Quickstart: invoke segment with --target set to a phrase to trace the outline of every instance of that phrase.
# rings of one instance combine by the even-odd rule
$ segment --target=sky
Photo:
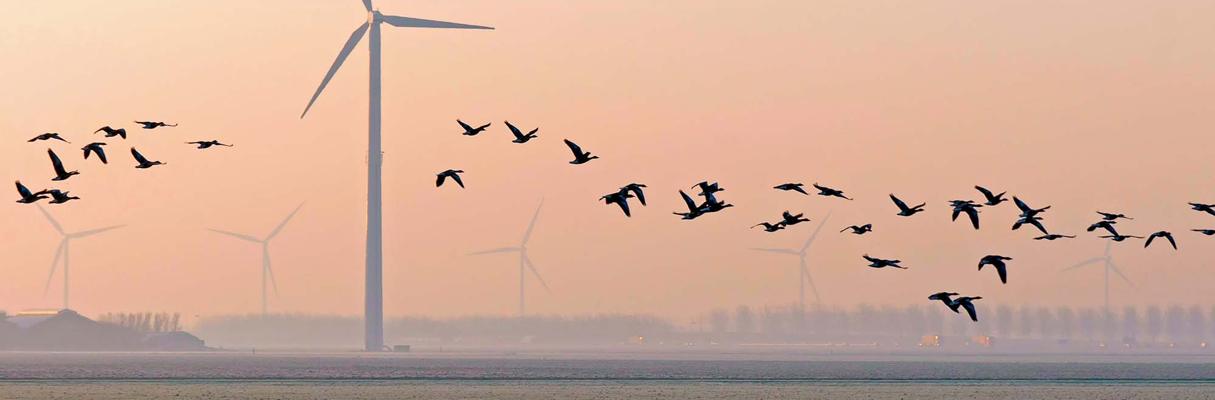
[[[1215,240],[1188,230],[1215,227],[1215,217],[1189,210],[1186,201],[1215,202],[1213,155],[1215,115],[1215,5],[1210,2],[1062,1],[1048,5],[1011,1],[858,2],[854,1],[431,1],[378,0],[382,13],[494,26],[494,32],[383,28],[385,313],[390,316],[510,315],[517,307],[518,263],[511,255],[468,256],[467,252],[517,244],[537,204],[545,200],[529,250],[552,293],[527,276],[528,311],[543,314],[638,313],[685,319],[718,307],[785,305],[797,301],[796,258],[752,252],[751,247],[796,247],[831,213],[808,258],[825,306],[927,304],[926,296],[941,289],[983,296],[988,305],[1099,305],[1101,269],[1059,270],[1102,253],[1106,243],[1083,230],[1100,210],[1124,212],[1136,219],[1118,225],[1128,234],[1174,231],[1182,251],[1130,242],[1114,246],[1114,256],[1135,285],[1112,283],[1114,304],[1209,304]],[[171,311],[194,317],[260,310],[260,247],[209,232],[210,227],[264,237],[299,203],[303,208],[270,246],[279,293],[270,300],[271,312],[357,315],[361,312],[366,198],[367,46],[360,43],[304,120],[299,115],[350,32],[367,18],[358,1],[96,1],[0,2],[0,158],[5,176],[38,189],[52,184],[46,148],[54,148],[79,175],[59,185],[83,200],[46,207],[70,232],[123,223],[125,228],[73,242],[71,249],[71,305],[80,312]],[[0,203],[0,310],[59,307],[61,272],[43,294],[58,236],[34,206]],[[1081,235],[1073,241],[1033,241],[1030,230],[1009,231],[1016,213],[1011,203],[983,211],[984,230],[948,221],[948,199],[977,199],[976,183],[1022,197],[1035,206],[1051,205],[1044,222],[1055,232]],[[683,206],[677,191],[702,180],[719,180],[734,208],[689,222],[670,214]],[[647,184],[649,205],[628,218],[596,199],[631,181]],[[105,124],[129,129],[129,139],[109,141],[110,165],[79,159],[82,144],[103,138],[90,132]],[[845,190],[855,201],[774,191],[781,182],[820,183]],[[777,218],[782,210],[802,212],[815,221],[772,234],[748,226]],[[1009,285],[974,266],[986,254],[1011,255]],[[540,129],[539,139],[523,145],[511,143],[502,120]],[[927,212],[907,219],[896,216],[887,193],[927,206]],[[574,167],[562,140],[567,137],[603,158]],[[435,172],[463,168],[467,189],[434,186]],[[131,145],[168,165],[137,171],[125,150]],[[902,259],[909,270],[869,269],[860,255]],[[479,137],[462,137],[456,119],[494,125]],[[199,151],[182,142],[216,138],[236,147]],[[844,225],[874,223],[874,233],[861,237],[838,233]],[[180,127],[144,131],[131,120],[175,121]],[[24,141],[47,131],[62,133],[72,144]]]

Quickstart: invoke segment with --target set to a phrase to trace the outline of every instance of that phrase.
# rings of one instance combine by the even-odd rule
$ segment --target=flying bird
[[[591,154],[590,152],[584,152],[581,147],[576,144],[568,139],[564,139],[564,142],[569,148],[574,155],[575,159],[569,162],[572,164],[583,164],[591,160],[600,158]]]
[[[55,154],[53,150],[48,149],[48,154],[52,162],[53,168],[57,176],[51,179],[54,181],[61,181],[69,179],[72,175],[78,175],[79,171],[66,171],[60,158]]]
[[[108,164],[107,158],[103,146],[107,144],[103,142],[94,142],[81,148],[83,152],[83,158],[87,160],[91,154],[96,154],[97,158],[104,164]]]
[[[127,139],[127,133],[125,129],[121,128],[116,129],[109,126],[105,126],[98,129],[93,133],[103,132],[105,133],[104,137],[111,137],[118,136],[123,139]]]
[[[1192,231],[1200,233],[1207,236],[1215,236],[1215,229],[1192,229]]]
[[[1039,230],[1044,234],[1049,235],[1049,233],[1046,229],[1041,222],[1043,218],[1036,216],[1021,216],[1012,226],[1012,230],[1017,230],[1024,224],[1029,224],[1035,227]]]
[[[468,136],[475,136],[483,131],[491,125],[491,123],[487,123],[475,128],[458,119],[457,118],[457,122],[464,130],[463,135]]]
[[[714,194],[711,192],[706,194],[704,203],[700,205],[702,212],[707,213],[716,212],[721,211],[729,207],[733,207],[733,205],[717,200]]]
[[[975,308],[972,301],[982,299],[982,297],[962,297],[958,297],[951,302],[959,306],[960,306],[966,310],[969,316],[973,321],[977,322],[978,320]]]
[[[1215,204],[1208,204],[1194,203],[1192,202],[1188,204],[1192,207],[1192,209],[1196,211],[1205,212],[1212,215],[1215,215]]]
[[[1125,219],[1132,220],[1134,219],[1126,216],[1126,215],[1119,213],[1110,213],[1099,211],[1096,212],[1101,215],[1103,220],[1108,221],[1114,221],[1118,219]]]
[[[785,228],[784,222],[778,222],[774,224],[767,222],[762,222],[751,227],[753,230],[753,228],[762,226],[765,232],[775,232],[781,230]]]
[[[133,121],[136,123],[142,125],[142,129],[154,129],[160,127],[176,127],[178,124],[168,124],[164,122],[154,121]]]
[[[704,214],[700,206],[695,203],[693,199],[681,190],[679,192],[689,211],[683,213],[679,212],[674,212],[675,215],[680,215],[685,220],[692,220]]]
[[[865,233],[872,232],[872,224],[866,224],[861,226],[853,225],[846,227],[840,231],[842,233],[851,229],[851,233],[857,235],[864,235]]]
[[[814,183],[812,186],[819,190],[819,195],[824,196],[833,197],[837,197],[842,198],[848,200],[853,200],[852,198],[846,197],[843,191],[827,187]]]
[[[1007,284],[1007,274],[1005,261],[1009,261],[1013,258],[997,255],[988,255],[980,259],[978,265],[978,269],[980,272],[985,265],[992,265],[996,270],[1000,279],[1003,284]]]
[[[1171,233],[1167,231],[1157,231],[1159,232],[1152,233],[1147,239],[1144,246],[1146,248],[1152,244],[1154,238],[1163,238],[1167,239],[1171,246],[1177,251],[1177,245],[1175,240]]]
[[[691,187],[695,188],[699,188],[700,192],[699,195],[702,196],[706,196],[706,197],[718,192],[725,191],[725,189],[720,187],[717,182],[709,183],[706,181],[702,181]]]
[[[462,170],[458,170],[448,169],[437,174],[436,187],[440,187],[444,184],[446,179],[450,178],[456,182],[461,188],[465,188],[461,178],[459,174],[465,172]]]
[[[909,268],[899,265],[902,260],[889,260],[871,257],[867,255],[862,255],[864,259],[870,262],[869,267],[874,268],[879,268],[890,267],[902,269],[907,269]]]
[[[955,296],[959,294],[955,292],[940,292],[932,294],[928,298],[929,300],[940,301],[956,313],[958,312],[958,306],[952,302],[951,296]]]
[[[150,161],[146,158],[133,147],[131,149],[131,153],[133,157],[139,164],[134,168],[141,169],[147,169],[157,165],[164,165],[165,163],[158,161]]]
[[[622,190],[605,195],[599,198],[609,205],[614,203],[618,205],[627,217],[631,217],[631,214],[627,199],[633,197],[629,192],[622,189]]]
[[[644,196],[643,189],[647,185],[636,183],[631,183],[619,189],[622,191],[627,192],[631,191],[643,206],[647,204]]]
[[[1034,240],[1045,240],[1052,241],[1063,238],[1074,238],[1077,236],[1072,235],[1050,234],[1039,236],[1040,237],[1035,237]]]
[[[953,208],[952,217],[951,221],[955,221],[961,213],[966,213],[972,223],[973,227],[977,230],[979,229],[979,212],[978,208],[983,206],[968,200],[952,200],[950,203]]]
[[[1098,229],[1104,229],[1112,235],[1118,235],[1118,233],[1114,227],[1115,221],[1107,220],[1103,220],[1089,226],[1085,231],[1092,232]]]
[[[19,181],[15,181],[16,187],[21,198],[15,202],[26,204],[34,203],[40,200],[48,198],[46,195],[47,191],[42,191],[35,193],[32,192]]]
[[[53,133],[45,133],[38,135],[33,138],[28,140],[27,142],[43,141],[48,140],[52,140],[52,139],[61,141],[67,143],[71,143],[64,139],[57,133],[51,132]]]
[[[1102,238],[1110,239],[1116,242],[1121,242],[1132,238],[1137,239],[1141,239],[1145,238],[1141,236],[1127,235],[1114,234],[1110,235],[1098,236]]]
[[[774,189],[785,191],[795,191],[803,194],[804,195],[809,195],[803,188],[804,184],[800,183],[785,183],[775,186],[774,185]]]
[[[897,215],[901,216],[908,217],[920,212],[924,211],[923,209],[926,203],[922,203],[913,207],[909,207],[905,202],[898,198],[893,194],[888,195],[891,199],[900,210]]]
[[[1022,211],[1022,216],[1027,217],[1032,217],[1047,210],[1051,208],[1051,206],[1047,206],[1042,208],[1038,208],[1036,209],[1030,206],[1019,198],[1015,196],[1013,198],[1014,202],[1018,208]]]
[[[993,192],[981,186],[976,185],[974,188],[982,193],[986,201],[983,205],[991,206],[995,206],[1008,200],[1004,198],[1006,192],[1002,192],[998,194],[993,194]]]
[[[211,140],[207,141],[200,141],[186,142],[186,144],[196,145],[198,149],[206,149],[210,148],[214,146],[233,147],[233,145],[227,144],[222,143],[217,140]]]
[[[81,198],[69,195],[69,192],[57,190],[58,189],[52,189],[44,191],[44,192],[51,195],[53,199],[48,203],[53,204],[62,204],[72,200],[77,200]]]
[[[538,127],[532,130],[526,134],[523,134],[522,131],[513,125],[508,121],[504,121],[508,128],[515,138],[512,142],[522,144],[527,142],[538,137],[536,133],[539,129]]]
[[[795,215],[786,210],[782,214],[782,223],[787,226],[791,226],[803,222],[809,222],[811,219],[804,218],[804,214],[800,213]]]

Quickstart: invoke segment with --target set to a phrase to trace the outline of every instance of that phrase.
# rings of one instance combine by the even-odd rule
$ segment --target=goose
[[[1035,227],[1039,230],[1045,235],[1049,235],[1049,233],[1046,229],[1041,222],[1043,218],[1036,216],[1032,216],[1028,217],[1022,216],[1012,226],[1012,230],[1017,230],[1024,224],[1029,224]]]
[[[131,149],[131,153],[133,157],[139,164],[134,168],[141,169],[147,169],[159,165],[164,165],[165,163],[158,161],[150,161],[146,158],[133,147]]]
[[[1212,215],[1215,215],[1215,204],[1210,204],[1194,203],[1192,202],[1188,204],[1192,207],[1192,209],[1196,211],[1205,212]]]
[[[842,198],[848,200],[852,200],[854,199],[845,196],[844,191],[839,190],[824,186],[814,183],[812,186],[819,190],[819,195],[824,196],[833,197],[837,197]]]
[[[104,137],[111,137],[118,136],[123,139],[127,139],[127,133],[125,129],[121,128],[116,129],[109,126],[105,126],[95,131],[94,134],[100,132],[105,132]]]
[[[983,206],[968,200],[953,200],[950,202],[953,209],[951,221],[955,221],[961,213],[966,213],[968,216],[975,230],[979,230],[979,212],[978,208]]]
[[[176,127],[178,124],[168,124],[164,122],[154,121],[133,121],[137,124],[141,124],[143,129],[154,129],[160,127]]]
[[[785,183],[772,187],[775,189],[785,191],[795,191],[800,193],[804,195],[809,195],[803,188],[804,184],[800,183]]]
[[[985,265],[992,265],[996,270],[1000,279],[1003,284],[1007,284],[1007,274],[1005,261],[1010,261],[1012,258],[999,255],[989,255],[982,257],[978,264],[978,269],[980,272]]]
[[[1103,220],[1108,221],[1114,221],[1118,219],[1125,219],[1132,220],[1134,219],[1126,216],[1126,215],[1119,213],[1110,213],[1099,211],[1096,212],[1101,215]]]
[[[932,294],[928,298],[929,300],[940,301],[956,313],[958,312],[958,306],[953,303],[951,296],[955,296],[959,294],[955,292],[940,292]]]
[[[233,147],[233,145],[229,144],[225,144],[220,142],[216,140],[210,140],[208,141],[199,141],[187,142],[187,144],[196,145],[198,149],[206,149],[210,148],[214,146]]]
[[[902,260],[888,260],[877,258],[871,257],[867,255],[862,255],[864,259],[870,262],[869,267],[874,268],[879,268],[890,267],[902,269],[907,269],[909,268],[899,265]]]
[[[637,183],[631,183],[627,185],[620,188],[621,191],[631,191],[636,197],[643,206],[645,206],[646,202],[643,191],[643,188],[647,187],[646,185]]]
[[[48,140],[52,140],[52,139],[61,141],[67,143],[71,143],[63,138],[58,133],[54,132],[49,133],[45,133],[38,135],[26,141],[28,142],[43,141]]]
[[[1118,235],[1118,233],[1114,227],[1115,221],[1104,220],[1090,225],[1086,230],[1091,233],[1097,229],[1104,229],[1112,235]]]
[[[53,150],[48,149],[48,154],[51,160],[53,168],[56,174],[52,181],[63,181],[68,179],[72,176],[80,174],[76,170],[70,171],[66,171],[60,158],[55,154]]]
[[[1167,231],[1157,231],[1159,232],[1152,233],[1147,239],[1144,246],[1146,248],[1152,244],[1154,238],[1166,238],[1175,251],[1177,249],[1177,245],[1175,240],[1171,233]]]
[[[762,226],[765,232],[775,232],[781,230],[785,228],[784,222],[778,222],[774,224],[767,222],[762,222],[751,227],[752,229],[756,227],[760,227]]]
[[[47,191],[42,191],[35,193],[32,192],[19,181],[15,181],[16,187],[21,199],[16,201],[17,203],[28,204],[34,203],[40,200],[48,198],[46,195]]]
[[[583,164],[593,159],[597,159],[600,157],[592,155],[590,152],[584,152],[581,147],[576,144],[568,139],[564,139],[564,142],[574,154],[575,159],[569,162],[571,164],[576,164],[574,165]]]
[[[977,322],[978,320],[975,308],[972,302],[976,300],[982,299],[982,297],[964,297],[959,297],[953,300],[953,303],[965,309],[972,320],[973,321]]]
[[[689,211],[683,213],[679,212],[674,212],[675,215],[680,215],[685,220],[692,220],[704,214],[700,206],[695,203],[691,197],[681,190],[679,192]]]
[[[893,194],[888,195],[890,198],[900,210],[897,215],[907,217],[915,215],[917,213],[924,211],[923,209],[927,203],[922,203],[913,207],[909,207],[905,202],[898,198]]]
[[[1040,237],[1035,237],[1034,240],[1045,240],[1052,241],[1063,238],[1067,238],[1069,239],[1077,237],[1073,235],[1050,234],[1039,236]]]
[[[81,148],[83,152],[83,157],[87,160],[91,154],[96,154],[97,158],[104,164],[108,164],[107,158],[103,146],[107,144],[103,142],[94,142]]]
[[[1192,229],[1193,232],[1197,232],[1207,236],[1215,236],[1215,229]]]
[[[804,214],[800,213],[795,215],[786,210],[782,214],[782,223],[787,226],[791,226],[803,222],[809,222],[811,219],[804,218]]]
[[[458,119],[457,118],[457,123],[464,129],[463,135],[468,136],[475,136],[482,132],[487,128],[491,126],[491,123],[487,123],[483,125],[479,126],[475,128]]]
[[[1047,206],[1042,208],[1038,208],[1036,209],[1030,206],[1019,198],[1015,196],[1013,198],[1014,202],[1018,208],[1022,211],[1022,216],[1027,217],[1032,217],[1047,210],[1051,208],[1051,206]]]
[[[522,144],[527,142],[538,137],[536,133],[539,129],[538,127],[532,130],[526,134],[523,134],[521,130],[516,127],[508,121],[504,121],[507,126],[512,134],[516,138],[511,142]]]
[[[444,184],[446,179],[450,178],[456,182],[461,188],[465,188],[461,178],[459,174],[465,172],[461,170],[448,169],[437,174],[436,187],[440,187]]]
[[[609,205],[614,203],[618,205],[627,217],[631,217],[631,214],[627,199],[634,197],[629,192],[622,189],[622,190],[605,195],[600,198],[600,200],[604,200],[605,204]]]
[[[1105,238],[1110,239],[1116,242],[1121,242],[1132,238],[1137,239],[1141,239],[1145,238],[1141,236],[1127,235],[1113,234],[1115,235],[1110,235],[1098,236],[1101,238]]]
[[[706,193],[704,202],[701,206],[701,208],[704,213],[708,213],[721,211],[729,207],[733,207],[733,205],[717,200],[714,194],[711,192],[707,194]]]
[[[45,192],[51,195],[53,199],[48,203],[53,204],[62,204],[72,200],[77,200],[81,198],[69,195],[69,192],[57,190],[57,189],[46,190]]]
[[[1004,197],[1007,192],[1002,192],[998,194],[993,194],[993,192],[981,186],[976,185],[974,188],[982,193],[986,201],[985,205],[990,206],[995,206],[1005,201],[1008,201]]]
[[[872,224],[866,224],[861,226],[853,225],[846,227],[840,231],[842,233],[851,229],[851,233],[857,235],[864,235],[865,233],[872,232]]]
[[[692,188],[699,188],[700,191],[699,196],[709,196],[713,194],[718,192],[725,191],[725,189],[720,187],[717,182],[709,183],[706,181],[702,181],[693,186]]]

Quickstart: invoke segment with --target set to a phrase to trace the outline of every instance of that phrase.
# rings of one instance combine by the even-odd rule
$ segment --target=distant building
[[[38,310],[24,311],[12,316],[0,314],[0,349],[11,350],[86,351],[127,351],[160,350],[185,351],[208,350],[203,341],[185,332],[178,332],[146,334],[112,324],[96,322],[73,311],[66,310]]]

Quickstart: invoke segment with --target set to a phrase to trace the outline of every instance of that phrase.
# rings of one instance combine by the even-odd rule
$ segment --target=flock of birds
[[[15,183],[20,198],[16,202],[26,204],[32,204],[44,199],[50,199],[49,204],[61,204],[81,198],[71,195],[69,191],[54,188],[32,191],[18,179]],[[55,176],[49,180],[53,182],[63,182],[81,173],[77,170],[68,170],[59,156],[51,147],[47,151]],[[103,164],[109,164],[105,148],[108,144],[104,142],[92,142],[81,148],[84,160],[88,160],[92,155]],[[160,165],[166,165],[163,161],[150,160],[135,148],[131,147],[130,152],[135,162],[135,169],[146,169]],[[123,128],[114,128],[107,125],[96,130],[92,134],[104,133],[104,138],[111,138],[118,137],[125,141],[128,137],[127,129]],[[46,132],[27,140],[28,143],[57,141],[70,144],[68,140],[64,139],[58,132]],[[146,130],[168,127],[176,127],[178,124],[170,124],[159,121],[133,121]],[[232,145],[222,143],[216,140],[186,142],[198,149],[207,149],[215,146],[232,147]]]

